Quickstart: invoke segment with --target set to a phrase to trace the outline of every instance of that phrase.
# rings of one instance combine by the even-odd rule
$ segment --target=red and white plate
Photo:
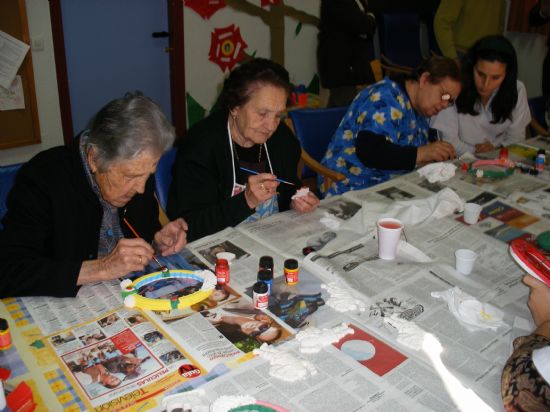
[[[524,270],[537,279],[543,282],[550,287],[550,259],[544,255],[541,251],[531,244],[523,239],[514,239],[510,245],[510,252],[512,256],[516,261]]]

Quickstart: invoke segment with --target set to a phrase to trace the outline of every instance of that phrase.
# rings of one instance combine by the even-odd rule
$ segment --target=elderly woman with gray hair
[[[162,227],[158,220],[158,204],[154,196],[154,174],[159,158],[174,144],[174,130],[156,103],[139,93],[133,93],[110,102],[97,113],[90,123],[89,129],[76,138],[72,147],[57,147],[41,152],[22,167],[7,200],[8,209],[3,222],[4,228],[0,233],[0,297],[42,295],[61,297],[75,296],[82,284],[114,279],[135,271],[143,270],[155,252],[151,242],[163,256],[178,252],[185,246],[187,225],[183,219],[177,219]],[[142,238],[136,238],[125,223],[125,218]]]

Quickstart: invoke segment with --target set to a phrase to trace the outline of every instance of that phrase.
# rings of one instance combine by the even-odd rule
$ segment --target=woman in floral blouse
[[[334,135],[322,162],[326,166],[345,175],[346,179],[333,183],[323,195],[328,196],[339,194],[349,190],[359,190],[388,180],[394,175],[401,174],[412,170],[417,166],[436,161],[444,161],[455,157],[454,148],[448,143],[439,141],[428,144],[428,118],[452,104],[460,92],[461,87],[458,66],[454,60],[443,57],[432,57],[421,64],[412,74],[393,78],[387,78],[361,91],[355,98]],[[320,176],[320,188],[324,179]]]

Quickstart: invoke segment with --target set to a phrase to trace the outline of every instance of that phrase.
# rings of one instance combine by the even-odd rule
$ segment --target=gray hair
[[[175,135],[174,127],[169,122],[157,103],[139,92],[127,93],[124,97],[113,100],[103,107],[93,118],[89,123],[88,142],[88,147],[94,147],[96,154],[96,160],[99,169],[103,170],[113,162],[132,159],[147,151],[161,155],[173,146]]]

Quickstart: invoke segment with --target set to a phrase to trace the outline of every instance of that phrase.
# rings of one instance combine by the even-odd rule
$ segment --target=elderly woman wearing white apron
[[[299,142],[281,119],[286,109],[286,103],[291,88],[288,73],[282,66],[265,59],[254,59],[240,66],[232,72],[225,82],[221,98],[222,109],[215,111],[191,128],[179,147],[173,171],[173,180],[169,193],[167,213],[171,217],[183,217],[189,223],[188,240],[194,240],[245,221],[254,221],[291,208],[302,213],[314,210],[320,201],[312,192],[304,197],[290,199],[302,183],[297,179],[297,166],[301,151]],[[295,185],[281,183],[275,179],[282,179]]]

